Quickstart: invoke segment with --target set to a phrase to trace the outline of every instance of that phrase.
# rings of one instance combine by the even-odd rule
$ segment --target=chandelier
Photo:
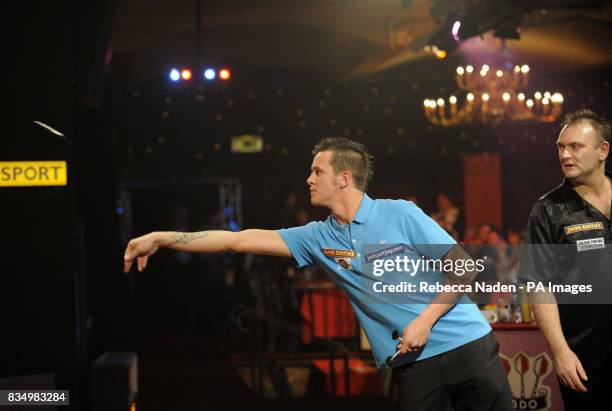
[[[513,121],[532,120],[542,122],[553,122],[562,114],[563,96],[557,92],[552,94],[548,91],[543,92],[537,91],[530,98],[522,91],[527,87],[529,80],[529,65],[516,66],[512,71],[501,69],[492,69],[486,64],[481,67],[479,74],[471,65],[465,67],[459,66],[456,70],[456,80],[458,88],[466,93],[461,102],[457,96],[451,95],[446,102],[443,98],[424,99],[424,114],[432,124],[448,127],[453,125],[479,122],[496,126],[506,119]]]

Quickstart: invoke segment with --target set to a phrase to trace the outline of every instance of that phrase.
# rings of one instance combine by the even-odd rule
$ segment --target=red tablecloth
[[[327,289],[309,290],[304,290],[300,311],[304,321],[302,329],[302,342],[307,343],[311,342],[313,332],[315,337],[324,338],[348,338],[355,337],[357,332],[357,322],[354,314],[347,297],[343,292],[338,289],[332,288]]]

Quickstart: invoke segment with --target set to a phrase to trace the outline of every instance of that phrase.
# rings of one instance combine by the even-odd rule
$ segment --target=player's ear
[[[352,172],[348,170],[340,172],[340,186],[341,188],[345,188],[349,186],[351,184],[352,180]]]
[[[609,155],[610,147],[610,143],[606,141],[605,141],[601,144],[600,149],[601,147],[600,156],[600,161],[606,161],[606,160]]]

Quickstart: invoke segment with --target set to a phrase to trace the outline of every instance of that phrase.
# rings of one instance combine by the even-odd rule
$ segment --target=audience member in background
[[[479,273],[479,280],[486,283],[493,284],[498,281],[498,267],[499,257],[497,249],[493,246],[498,243],[499,236],[495,231],[493,226],[489,223],[481,223],[476,230],[469,228],[466,232],[466,243],[470,245],[466,247],[466,251],[470,254],[473,259],[484,259],[484,270]],[[484,300],[487,298],[483,296]]]
[[[517,277],[518,263],[518,254],[514,252],[517,247],[510,246],[505,242],[501,231],[494,227],[492,227],[487,244],[491,246],[491,254],[495,261],[497,276],[497,280],[498,280],[504,283],[511,283],[515,281]]]
[[[467,227],[464,232],[463,239],[463,243],[468,244],[474,244],[478,242],[477,239],[478,239],[476,229],[473,227]]]
[[[518,245],[522,244],[524,240],[525,232],[521,230],[511,228],[507,230],[506,242],[511,245]]]
[[[492,226],[490,231],[488,237],[485,242],[490,245],[503,247],[504,245],[505,247],[505,242],[503,236],[501,232],[497,227],[493,226]]]
[[[460,231],[462,228],[459,219],[460,213],[460,209],[454,205],[451,199],[445,193],[439,193],[436,200],[438,209],[430,215],[441,227],[455,239],[460,239]]]
[[[513,281],[517,280],[520,259],[521,249],[521,245],[523,244],[525,232],[522,230],[510,228],[507,232],[506,238],[506,242],[508,245],[505,252],[508,262],[508,267],[511,272]]]
[[[475,244],[487,244],[489,240],[490,234],[492,229],[492,225],[489,223],[480,223],[476,231]]]

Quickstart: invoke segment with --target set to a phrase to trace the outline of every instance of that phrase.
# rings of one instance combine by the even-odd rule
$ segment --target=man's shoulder
[[[534,219],[539,220],[556,221],[564,215],[570,210],[576,209],[580,206],[576,201],[576,196],[572,188],[565,183],[564,183],[543,195],[536,201],[532,208],[530,215],[530,220]]]
[[[387,209],[406,210],[420,210],[416,204],[410,201],[405,200],[401,199],[374,199],[374,205]]]
[[[295,233],[309,231],[313,231],[320,230],[327,226],[331,223],[331,216],[324,220],[317,220],[306,223],[305,225],[286,228],[281,228],[275,231],[282,232],[287,232],[289,231]]]
[[[324,220],[318,220],[312,221],[304,225],[303,227],[307,227],[313,229],[320,229],[331,224],[332,222],[332,216],[330,215]]]
[[[567,202],[571,198],[568,190],[572,190],[565,184],[561,184],[543,195],[537,200],[536,205],[547,206],[551,206],[563,204]]]
[[[373,211],[372,215],[374,215],[377,220],[383,219],[385,223],[392,224],[402,224],[407,221],[415,223],[430,219],[430,217],[416,204],[414,202],[401,199],[377,199],[372,207]]]

